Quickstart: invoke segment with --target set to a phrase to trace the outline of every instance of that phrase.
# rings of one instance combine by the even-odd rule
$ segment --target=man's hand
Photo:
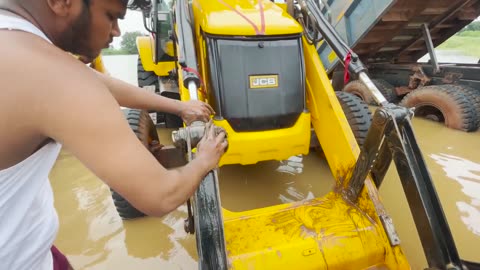
[[[211,106],[206,103],[200,101],[194,100],[190,100],[192,101],[180,102],[181,106],[178,116],[182,118],[187,125],[195,121],[209,122],[211,115],[215,113]]]
[[[205,134],[199,143],[197,147],[197,152],[196,159],[201,159],[210,171],[217,166],[222,155],[223,155],[228,144],[225,132],[223,131],[215,135],[215,127],[211,120],[206,125],[205,130]]]

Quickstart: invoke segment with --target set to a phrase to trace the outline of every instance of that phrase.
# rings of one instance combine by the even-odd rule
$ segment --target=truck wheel
[[[473,130],[477,130],[480,126],[480,91],[474,88],[467,86],[461,86],[462,89],[467,98],[472,104],[475,110],[476,114],[476,128]]]
[[[382,79],[372,79],[373,82],[385,98],[388,102],[393,103],[397,101],[397,97],[394,86]]]
[[[454,89],[463,93],[467,99],[472,105],[475,111],[476,117],[475,126],[474,130],[477,130],[480,126],[480,91],[469,86],[463,85],[452,85],[448,84],[450,85],[440,85],[440,87],[447,89]]]
[[[124,114],[131,128],[138,138],[146,148],[150,149],[154,144],[159,142],[158,134],[152,120],[149,115],[146,111],[133,109],[124,110]],[[132,219],[144,216],[146,215],[134,207],[125,199],[118,193],[111,189],[112,198],[115,206],[119,215],[123,219]]]
[[[372,105],[377,105],[369,89],[359,80],[356,80],[349,83],[344,87],[343,91],[346,92],[351,93],[357,96],[362,99],[366,103]],[[386,81],[382,79],[374,79],[372,81],[382,94],[388,102],[394,102],[398,99],[394,88],[391,84]]]
[[[353,94],[344,92],[336,92],[337,97],[344,112],[348,122],[360,147],[364,144],[366,137],[372,121],[372,115],[366,103],[361,100],[360,98]]]
[[[155,85],[156,93],[159,89],[159,80],[157,75],[152,71],[145,71],[145,70],[141,62],[140,56],[138,59],[137,70],[137,77],[138,85],[139,87],[150,86]]]
[[[349,93],[350,93],[358,97],[362,100],[367,104],[375,104],[374,100],[370,92],[366,86],[360,81],[358,80],[357,80],[349,82],[344,88],[343,91]]]
[[[439,122],[444,122],[447,127],[468,132],[475,130],[476,126],[477,116],[474,108],[472,104],[467,98],[463,92],[447,85],[442,86],[428,86],[419,88],[410,93],[402,100],[401,105],[410,108],[415,108],[415,115]]]

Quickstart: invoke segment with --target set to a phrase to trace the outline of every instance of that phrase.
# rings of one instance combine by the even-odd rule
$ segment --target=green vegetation
[[[470,31],[480,31],[480,21],[474,21],[468,25],[463,29],[459,32]]]
[[[139,36],[143,36],[144,34],[138,31],[134,31],[136,32],[126,32],[122,37],[121,45],[121,49],[128,53],[129,54],[137,54],[138,52],[136,45],[136,38]]]
[[[123,55],[128,54],[127,52],[121,49],[109,48],[107,49],[103,49],[102,51],[102,55]]]
[[[143,36],[144,34],[138,31],[134,31],[136,32],[127,32],[122,36],[121,47],[120,49],[110,48],[102,50],[102,55],[120,55],[137,54],[138,52],[136,46],[136,38],[139,36]]]
[[[456,50],[461,52],[462,54],[480,57],[480,29],[479,30],[465,30],[460,32],[453,36],[438,47],[438,49],[443,50]],[[466,29],[473,24],[477,25],[475,21],[474,23],[466,27]],[[479,29],[480,27],[479,23]]]

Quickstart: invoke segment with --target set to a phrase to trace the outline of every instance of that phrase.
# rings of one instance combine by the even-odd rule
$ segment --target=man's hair
[[[90,4],[90,0],[83,0],[86,5],[89,6]],[[129,1],[130,0],[120,0],[126,5],[127,5]],[[137,2],[135,0],[132,2]]]

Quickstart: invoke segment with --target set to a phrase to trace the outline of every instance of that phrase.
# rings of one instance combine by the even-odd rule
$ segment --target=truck
[[[322,6],[325,15],[348,46],[352,48],[356,55],[368,68],[368,73],[378,88],[388,101],[398,103],[410,108],[415,108],[415,115],[443,123],[448,127],[469,132],[478,130],[480,121],[480,65],[476,63],[469,64],[457,63],[440,63],[434,49],[480,16],[480,0],[456,0],[450,1],[426,0],[422,1],[406,0],[364,0],[358,1],[336,0],[322,0],[318,4]],[[351,80],[346,80],[345,70],[332,48],[320,38],[316,41],[318,52],[333,83],[335,90],[353,93],[368,103],[375,103],[365,86],[353,76]],[[418,60],[428,53],[430,60],[426,63],[422,63]]]

